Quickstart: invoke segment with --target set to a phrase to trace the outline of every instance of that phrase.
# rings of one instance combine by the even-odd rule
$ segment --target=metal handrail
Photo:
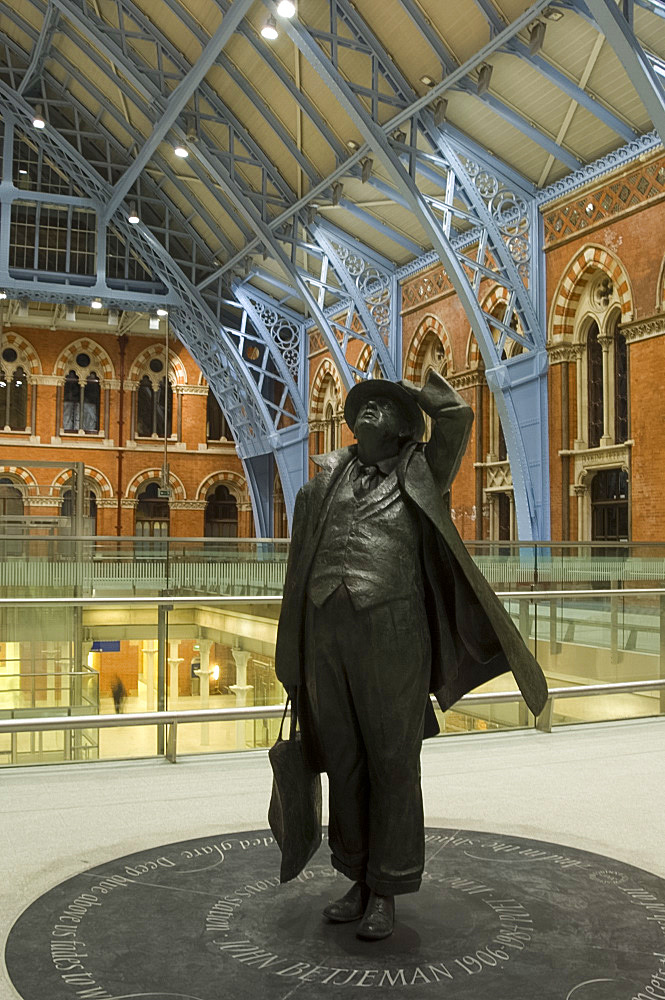
[[[113,728],[148,725],[164,725],[169,727],[166,748],[166,758],[175,764],[177,749],[177,724],[200,722],[241,721],[266,718],[280,718],[284,712],[284,704],[275,705],[231,708],[149,712],[106,715],[84,715],[0,720],[0,735],[6,733]],[[554,700],[558,698],[570,698],[665,689],[665,679],[548,688],[547,703],[541,715],[536,718],[535,727],[539,732],[551,732]],[[522,702],[523,698],[519,691],[469,693],[457,701],[454,706]]]
[[[256,595],[234,596],[198,595],[200,596],[122,597],[49,597],[0,598],[0,607],[76,606],[129,605],[179,605],[222,604],[263,604],[278,603],[282,601],[282,595]],[[640,588],[526,591],[497,591],[496,596],[501,599],[558,601],[565,598],[598,597],[609,597],[616,599],[634,596],[660,595],[665,597],[665,587],[657,588]]]

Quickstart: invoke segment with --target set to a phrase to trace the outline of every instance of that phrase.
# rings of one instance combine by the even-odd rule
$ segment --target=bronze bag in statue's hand
[[[282,884],[298,876],[321,844],[322,791],[320,774],[310,767],[304,755],[301,734],[296,731],[297,722],[295,704],[291,703],[290,733],[288,739],[283,739],[282,732],[289,705],[290,698],[286,705],[277,741],[269,751],[269,758],[273,773],[272,793],[268,813],[269,825],[282,853],[280,876]]]

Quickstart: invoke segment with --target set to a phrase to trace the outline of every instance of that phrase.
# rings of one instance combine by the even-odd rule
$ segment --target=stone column
[[[251,654],[245,650],[233,648],[232,653],[236,666],[236,683],[230,686],[230,690],[236,695],[236,707],[245,707],[249,701],[249,693],[253,690],[253,686],[247,685],[247,664]],[[246,723],[243,719],[236,722],[236,747],[240,750],[246,748]]]
[[[584,397],[583,384],[583,353],[581,350],[577,352],[575,360],[576,366],[576,438],[574,444],[575,449],[580,450],[586,447],[587,431],[584,425],[586,414],[586,409],[583,404]]]
[[[157,651],[157,640],[145,640],[143,644],[144,666],[144,675],[146,687],[146,711],[150,712],[155,710],[155,686]]]
[[[169,654],[168,658],[169,670],[169,687],[168,689],[169,695],[168,703],[171,710],[175,707],[175,702],[179,694],[179,665],[183,662],[183,658],[178,656],[179,650],[179,641],[169,641]]]
[[[579,541],[588,541],[591,532],[587,528],[587,519],[586,515],[587,497],[590,489],[584,484],[574,484],[574,491],[577,498],[578,512],[578,520],[577,533]]]
[[[600,446],[607,446],[614,443],[614,436],[612,430],[612,420],[614,408],[612,395],[613,379],[612,365],[613,359],[613,337],[601,336],[598,339],[602,349],[603,377],[603,434],[600,441]]]
[[[200,667],[194,671],[200,679],[200,707],[203,711],[209,708],[210,683],[210,677],[212,673],[212,669],[210,666],[210,652],[212,644],[212,640],[200,640]],[[210,741],[209,736],[209,723],[205,722],[201,723],[200,740],[202,745],[208,745]]]

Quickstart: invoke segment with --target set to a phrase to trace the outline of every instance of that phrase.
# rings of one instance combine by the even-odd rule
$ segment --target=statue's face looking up
[[[364,453],[367,460],[378,460],[398,453],[403,439],[409,435],[408,423],[398,405],[390,399],[378,397],[369,399],[361,405],[355,420],[354,431],[360,450]]]

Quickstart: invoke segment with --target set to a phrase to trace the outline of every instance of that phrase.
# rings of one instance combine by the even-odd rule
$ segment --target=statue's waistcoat
[[[417,516],[407,505],[402,494],[394,471],[377,487],[359,500],[354,495],[349,470],[346,470],[333,491],[323,515],[325,522],[309,577],[308,596],[319,607],[342,583],[346,586],[354,606],[359,609],[407,597],[419,598],[423,589],[420,553],[420,528]]]

